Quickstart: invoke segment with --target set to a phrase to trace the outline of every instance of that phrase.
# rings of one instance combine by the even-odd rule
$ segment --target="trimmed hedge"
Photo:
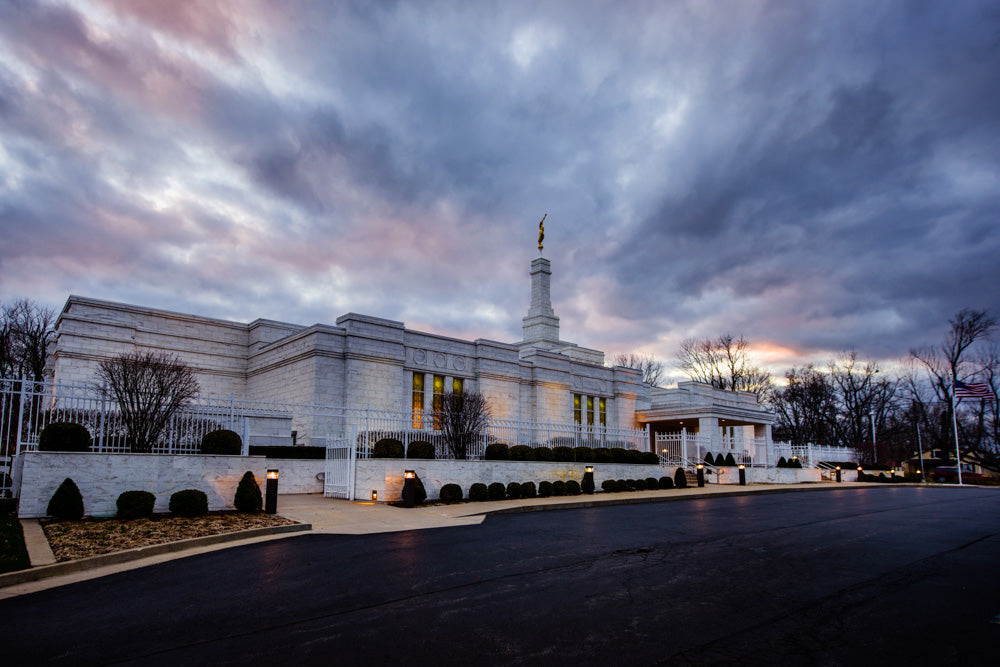
[[[658,481],[658,489],[670,489],[674,488],[674,481],[671,477],[667,476],[661,476]]]
[[[641,452],[641,463],[649,465],[660,465],[660,459],[659,455],[653,452]]]
[[[237,511],[249,513],[261,511],[263,503],[261,490],[252,472],[247,470],[241,479],[236,490],[234,500],[234,506]]]
[[[515,500],[520,499],[522,494],[521,484],[516,482],[510,482],[506,487],[506,494],[510,499]]]
[[[638,485],[638,480],[630,479],[625,480],[627,490],[632,491],[641,490]],[[644,482],[643,485],[644,488]]]
[[[47,506],[47,515],[59,519],[75,520],[82,518],[84,511],[84,505],[81,493],[72,478],[66,478],[56,490]]]
[[[583,462],[587,463],[594,462],[594,448],[583,446],[574,447],[574,454],[576,462]]]
[[[411,459],[433,460],[435,457],[435,449],[433,444],[424,441],[410,442],[406,452],[406,458]]]
[[[617,492],[617,484],[615,480],[607,479],[602,481],[601,486],[602,491],[610,493]]]
[[[516,445],[510,448],[510,460],[515,461],[535,461],[533,448],[526,445]]]
[[[473,483],[469,490],[469,501],[481,502],[489,499],[489,492],[487,486],[482,483]]]
[[[575,480],[568,480],[566,483],[566,494],[574,496],[581,495],[582,491],[580,484]]]
[[[493,482],[488,487],[488,496],[489,500],[505,500],[507,492],[505,485],[499,482]]]
[[[396,459],[404,457],[404,446],[402,442],[396,439],[389,438],[385,438],[375,443],[372,452],[372,458],[391,458]]]
[[[776,465],[777,468],[786,468],[787,466],[787,461],[783,456],[781,457],[780,457]]]
[[[558,480],[552,483],[552,490],[553,496],[562,496],[566,495],[566,481]]]
[[[715,457],[714,466],[721,467],[725,465],[725,460],[723,456],[720,451]]]
[[[116,500],[117,518],[127,520],[148,517],[152,515],[155,503],[155,495],[150,492],[142,490],[129,490],[120,494]]]
[[[181,516],[188,517],[195,517],[207,514],[208,510],[207,496],[203,491],[195,489],[185,489],[172,494],[169,501],[169,509],[171,513]]]
[[[533,498],[537,496],[537,492],[535,483],[531,481],[521,483],[521,496],[524,498]]]
[[[613,455],[610,449],[604,448],[594,448],[593,463],[613,463]]]
[[[729,467],[734,467],[738,466],[732,453],[731,452],[726,455],[725,459],[724,464]]]
[[[504,443],[494,443],[487,445],[484,456],[485,460],[510,460],[510,454],[508,445]]]
[[[678,467],[675,472],[674,477],[674,484],[675,488],[682,489],[687,487],[687,479],[683,468]]]
[[[461,487],[457,484],[449,483],[442,486],[439,495],[440,500],[446,503],[454,503],[461,502],[463,498],[463,492]]]
[[[326,458],[326,448],[322,446],[293,446],[271,445],[249,445],[249,456],[264,456],[270,458],[278,458],[298,460],[322,460]]]
[[[555,461],[553,451],[550,447],[538,447],[534,449],[534,460],[539,461],[548,462]]]
[[[565,446],[557,446],[552,449],[554,461],[559,462],[571,462],[575,461],[575,453],[572,447]]]
[[[704,459],[704,462],[709,465],[715,465],[715,459],[714,455],[710,452],[706,452]]]
[[[67,422],[54,422],[45,426],[39,436],[38,451],[77,452],[90,452],[92,441],[89,431],[83,425]]]
[[[225,429],[219,429],[206,433],[202,438],[199,451],[202,455],[240,455],[242,452],[242,441],[239,434],[231,430]]]
[[[538,493],[539,497],[548,497],[552,496],[553,492],[553,484],[548,481],[541,481],[538,486]]]
[[[658,487],[658,480],[653,477],[649,477],[645,479],[646,490],[656,490]]]

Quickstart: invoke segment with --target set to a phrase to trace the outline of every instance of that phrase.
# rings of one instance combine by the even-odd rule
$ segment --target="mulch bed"
[[[57,561],[72,560],[197,537],[228,533],[256,528],[294,524],[294,521],[275,515],[256,513],[213,512],[203,516],[190,518],[165,514],[139,519],[125,520],[113,518],[86,518],[79,520],[43,520],[41,524]]]

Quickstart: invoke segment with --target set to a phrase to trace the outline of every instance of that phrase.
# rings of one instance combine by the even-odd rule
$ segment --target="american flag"
[[[994,394],[989,383],[964,383],[958,380],[954,380],[954,394],[956,398],[994,398]]]

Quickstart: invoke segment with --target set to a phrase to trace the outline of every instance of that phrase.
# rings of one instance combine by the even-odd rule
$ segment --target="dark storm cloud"
[[[681,338],[739,331],[796,361],[850,347],[888,359],[923,343],[961,306],[1000,308],[996,295],[1000,166],[1000,14],[991,3],[506,3],[172,3],[101,0],[92,4],[10,2],[0,8],[0,228],[0,299],[28,294],[55,304],[72,292],[224,317],[328,322],[350,309],[458,335],[516,339],[528,300],[528,266],[537,219],[548,212],[546,254],[554,262],[553,294],[566,338],[610,352],[643,349],[669,358]],[[44,294],[30,292],[39,273],[45,273]]]

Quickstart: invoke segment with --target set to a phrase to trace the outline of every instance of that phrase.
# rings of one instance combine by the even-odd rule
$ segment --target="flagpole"
[[[924,464],[921,440],[920,435],[919,424],[919,420],[916,424],[916,431],[918,446],[918,458],[920,463],[921,473],[921,482],[926,484],[926,476],[924,470]]]
[[[958,477],[958,484],[963,486],[961,464],[961,459],[958,436],[957,423],[957,413],[955,401],[955,390],[954,381],[953,379],[952,394],[951,398],[953,418],[953,424],[956,447],[956,454]]]

